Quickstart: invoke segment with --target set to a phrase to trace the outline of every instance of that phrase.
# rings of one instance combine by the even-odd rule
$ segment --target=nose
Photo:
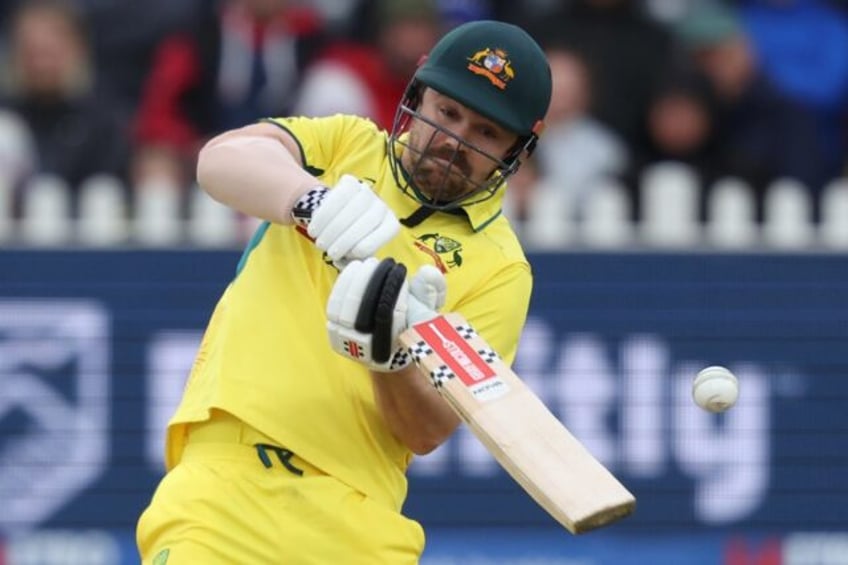
[[[464,153],[465,145],[463,142],[466,138],[469,129],[467,125],[463,124],[456,124],[441,133],[440,145],[450,149],[458,153]]]

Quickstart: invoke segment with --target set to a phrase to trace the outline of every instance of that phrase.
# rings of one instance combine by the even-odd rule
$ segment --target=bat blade
[[[559,421],[460,314],[452,313],[413,326],[401,335],[402,344],[409,348],[416,363],[454,410],[501,465],[540,506],[572,533],[578,534],[609,524],[632,513],[635,508],[635,498]]]

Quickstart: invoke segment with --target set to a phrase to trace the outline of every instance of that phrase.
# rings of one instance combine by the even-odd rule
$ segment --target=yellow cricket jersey
[[[244,252],[235,277],[219,301],[209,323],[178,410],[170,422],[166,458],[169,469],[179,461],[184,447],[184,424],[207,419],[212,408],[226,410],[317,467],[371,497],[399,511],[407,493],[405,473],[412,453],[391,434],[376,407],[369,369],[332,351],[325,328],[327,300],[338,273],[313,243],[293,226],[263,224]],[[401,227],[401,233],[377,254],[406,263],[410,277],[420,265],[435,265],[445,272],[448,291],[444,311],[460,311],[508,362],[512,362],[526,316],[532,284],[530,268],[508,221],[500,212],[500,195],[488,201],[467,207],[467,215],[436,213],[414,228]],[[300,145],[306,168],[330,188],[346,173],[369,182],[400,219],[410,216],[420,206],[402,191],[394,180],[387,156],[388,135],[363,118],[339,115],[327,118],[287,118],[272,121],[292,134]]]

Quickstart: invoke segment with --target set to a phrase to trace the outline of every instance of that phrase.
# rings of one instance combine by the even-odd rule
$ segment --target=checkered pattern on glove
[[[309,191],[298,199],[293,208],[291,213],[294,223],[299,226],[306,228],[311,220],[312,214],[321,204],[329,192],[327,188],[323,186],[317,186]]]

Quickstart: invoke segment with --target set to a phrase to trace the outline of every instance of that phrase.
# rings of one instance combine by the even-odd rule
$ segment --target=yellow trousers
[[[161,481],[149,505],[140,517],[137,528],[137,542],[143,565],[262,565],[266,564],[303,565],[405,565],[418,563],[424,544],[424,533],[419,524],[380,504],[317,469],[295,455],[278,448],[266,437],[225,413],[216,412],[211,421],[191,426],[183,459]]]

